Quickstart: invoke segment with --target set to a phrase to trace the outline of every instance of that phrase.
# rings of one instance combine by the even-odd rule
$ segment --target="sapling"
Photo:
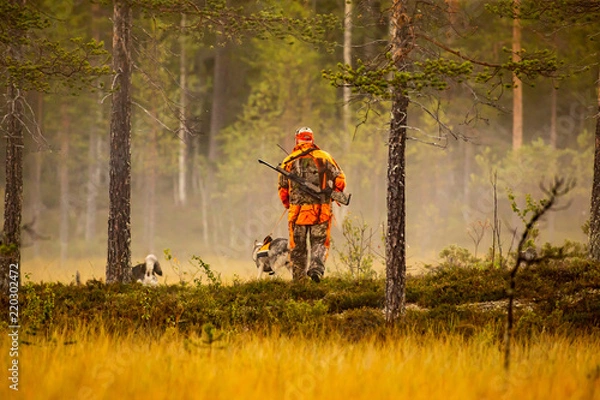
[[[537,234],[536,224],[543,215],[547,212],[556,209],[556,203],[557,199],[567,194],[574,186],[574,181],[566,181],[561,178],[555,178],[553,183],[550,188],[541,187],[542,190],[548,197],[537,202],[533,201],[529,195],[527,197],[526,208],[522,210],[517,207],[514,196],[509,195],[514,210],[525,223],[525,228],[518,243],[515,262],[509,273],[509,281],[507,313],[506,326],[504,340],[504,369],[508,374],[510,367],[510,346],[514,321],[514,302],[515,296],[516,278],[519,268],[523,264],[531,264],[542,261],[545,257],[539,258],[530,251],[524,251],[530,248],[532,237]],[[532,214],[530,218],[526,219],[528,214]]]

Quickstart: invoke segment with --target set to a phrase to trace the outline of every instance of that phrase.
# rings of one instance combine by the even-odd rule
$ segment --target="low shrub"
[[[202,335],[203,326],[210,324],[216,329],[238,332],[252,331],[310,335],[335,334],[352,340],[391,329],[384,322],[385,279],[347,279],[330,276],[317,285],[311,282],[300,284],[284,280],[238,281],[234,284],[162,285],[152,288],[136,284],[107,284],[95,279],[79,286],[56,283],[27,283],[22,288],[20,321],[31,341],[41,336],[47,337],[57,330],[67,331],[79,328],[83,325],[109,332],[139,332],[160,336],[167,330]],[[418,276],[408,276],[406,284],[406,299],[409,306],[406,315],[393,329],[440,333],[462,331],[468,336],[485,327],[501,327],[505,318],[507,270],[491,267],[445,265]],[[532,335],[536,332],[566,330],[600,330],[600,265],[580,257],[559,259],[548,259],[537,264],[523,267],[517,279],[516,335]]]

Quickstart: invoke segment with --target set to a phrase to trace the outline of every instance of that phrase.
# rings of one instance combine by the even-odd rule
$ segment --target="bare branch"
[[[510,271],[509,278],[508,300],[507,311],[507,318],[504,342],[505,347],[504,354],[504,367],[506,372],[509,373],[510,363],[510,344],[512,337],[512,331],[514,322],[513,309],[515,295],[516,281],[516,276],[519,268],[522,263],[531,263],[540,260],[535,257],[529,257],[523,249],[532,230],[539,219],[547,212],[553,209],[557,200],[561,197],[565,195],[575,187],[575,180],[566,180],[563,178],[555,177],[552,184],[548,189],[541,185],[544,192],[548,197],[540,201],[539,205],[527,223],[517,247],[515,264]]]

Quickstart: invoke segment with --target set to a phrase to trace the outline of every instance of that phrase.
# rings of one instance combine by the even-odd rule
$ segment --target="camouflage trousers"
[[[317,225],[294,225],[292,229],[293,235],[294,246],[291,250],[290,258],[292,263],[293,280],[296,281],[304,279],[308,272],[312,273],[316,272],[321,278],[325,270],[325,262],[327,257],[329,244],[329,226],[332,221],[328,221]]]

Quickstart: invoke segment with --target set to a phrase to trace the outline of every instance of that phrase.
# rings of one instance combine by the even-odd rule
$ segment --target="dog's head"
[[[162,270],[159,262],[156,256],[152,254],[150,254],[146,256],[145,261],[146,266],[145,273],[146,276],[150,276],[154,274],[161,276],[162,276]]]
[[[157,257],[152,254],[150,254],[145,258],[145,262],[137,265],[132,269],[132,273],[134,280],[141,283],[146,286],[154,286],[158,285],[158,281],[156,275],[162,276],[162,270],[158,261]]]

